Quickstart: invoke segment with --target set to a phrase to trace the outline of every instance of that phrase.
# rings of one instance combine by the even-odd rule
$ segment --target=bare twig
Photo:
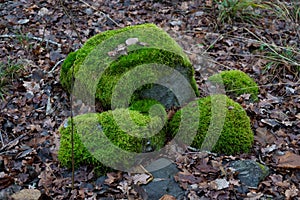
[[[9,146],[13,147],[13,146],[17,145],[17,144],[20,140],[21,139],[24,137],[25,137],[26,134],[23,134],[19,136],[12,141],[7,144],[0,149],[0,153],[1,152],[6,149],[6,148],[11,149],[7,147],[9,147]]]
[[[0,132],[0,137],[2,145],[3,146],[5,146],[4,143],[1,131]]]
[[[52,73],[56,68],[59,64],[60,66],[60,62],[61,63],[66,59],[61,59],[63,60],[59,60],[54,66],[48,73]]]
[[[284,83],[272,84],[268,84],[257,86],[259,88],[274,86],[288,85],[292,86],[296,86],[300,85],[300,82],[298,81],[295,83]],[[256,88],[256,86],[252,86],[254,87],[245,87],[237,89],[228,90],[225,92],[232,92],[239,91],[243,89],[249,89]]]
[[[218,38],[213,41],[209,46],[210,47],[206,47],[208,48],[204,50],[201,54],[202,55],[203,55],[211,48],[215,45],[218,41],[223,39],[223,35],[222,34],[218,36]]]
[[[94,10],[99,12],[100,14],[104,16],[115,24],[116,26],[121,27],[120,25],[107,14],[102,11],[100,11],[96,8],[93,6],[82,0],[78,0],[81,2]]]
[[[246,28],[244,28],[244,29],[257,39],[266,46],[275,54],[279,57],[291,63],[296,66],[300,66],[300,64],[296,62],[295,61],[288,58],[284,56],[279,53],[267,43],[263,41],[255,34],[248,29]]]
[[[233,69],[221,63],[216,61],[208,56],[207,55],[206,60],[207,60],[213,63],[221,66],[229,70]],[[184,50],[184,52],[191,55],[191,54],[195,53],[195,52]],[[209,53],[201,53],[200,56],[205,56],[205,54],[211,54]]]
[[[81,44],[83,44],[83,40],[82,40],[80,35],[76,28],[73,18],[72,14],[71,16],[71,13],[68,12],[63,4],[62,0],[59,0],[61,6],[65,15],[67,15],[71,22],[72,29],[74,30]]]
[[[25,35],[27,36],[21,35],[11,35],[3,34],[5,35],[0,35],[0,38],[26,38],[36,40],[41,42],[45,41],[45,42],[53,44],[58,46],[58,48],[61,48],[62,45],[54,41],[48,39],[38,38],[40,37],[31,36]]]

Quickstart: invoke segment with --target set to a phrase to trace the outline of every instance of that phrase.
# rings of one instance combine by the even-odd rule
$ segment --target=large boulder
[[[177,112],[169,123],[168,126],[169,133],[175,136],[179,129],[183,127],[186,134],[180,134],[183,136],[177,139],[184,141],[191,141],[192,136],[192,141],[191,146],[202,150],[208,150],[219,153],[229,154],[233,154],[241,152],[248,152],[253,144],[254,136],[250,124],[250,120],[245,111],[240,105],[224,95],[213,95],[197,100],[196,103],[198,104],[199,112],[194,112],[194,109],[189,109],[193,107],[184,107]],[[191,119],[194,118],[198,118],[199,120],[198,128],[196,127],[197,132],[194,136],[193,132],[195,129],[195,123],[185,124],[181,125],[182,112],[188,113]]]
[[[163,128],[164,120],[158,117],[152,117],[141,114],[139,112],[126,109],[117,109],[113,111],[108,111],[98,114],[92,113],[80,115],[73,118],[74,138],[74,154],[75,168],[83,164],[94,164],[100,167],[100,172],[104,173],[108,168],[104,165],[114,168],[119,168],[115,166],[132,167],[135,165],[134,161],[136,153],[146,152],[147,143],[150,143],[153,149],[151,150],[157,150],[164,146],[166,139],[165,133]],[[60,146],[58,154],[58,158],[62,165],[71,168],[72,164],[72,150],[71,135],[72,131],[71,120],[69,122],[60,128]],[[133,124],[128,122],[128,116]]]
[[[167,108],[182,104],[174,93],[169,87],[175,88],[182,94],[175,94],[184,97],[184,102],[199,94],[195,79],[193,66],[179,45],[163,30],[152,24],[144,24],[142,25],[130,26],[120,29],[107,31],[94,36],[87,40],[81,49],[75,52],[70,53],[64,62],[61,69],[60,80],[62,86],[71,92],[72,84],[72,77],[75,77],[75,82],[80,83],[75,86],[77,93],[83,97],[89,96],[99,100],[104,109],[110,109],[112,99],[113,91],[115,87],[121,79],[126,82],[121,84],[122,89],[117,91],[115,99],[125,99],[130,103],[136,100],[145,99],[154,99],[160,102]],[[184,77],[188,82],[194,93],[193,95],[186,93],[186,88],[182,88],[184,83],[178,78],[178,74],[165,70],[164,65],[174,70]],[[134,68],[138,68],[131,77],[126,77],[129,71]],[[142,86],[135,89],[130,99],[127,99],[128,93],[132,92],[131,89],[136,86]],[[139,85],[144,81],[145,85]],[[164,85],[159,83],[166,83]]]

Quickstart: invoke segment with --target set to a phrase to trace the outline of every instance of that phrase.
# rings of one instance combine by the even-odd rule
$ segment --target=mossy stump
[[[184,107],[177,112],[176,113],[171,120],[168,125],[168,130],[173,136],[178,132],[181,119],[181,114],[182,110],[189,113],[191,118],[199,118],[199,122],[198,129],[197,133],[193,140],[191,146],[200,149],[204,140],[207,135],[208,130],[211,123],[212,123],[211,129],[210,131],[212,135],[208,136],[207,144],[203,146],[212,145],[212,151],[218,153],[230,154],[234,154],[242,152],[248,152],[252,146],[254,137],[253,133],[251,129],[250,120],[245,111],[240,105],[224,95],[213,95],[197,100],[200,116],[195,116],[194,112],[190,111]],[[218,104],[220,100],[225,102],[224,108],[218,107],[216,109],[214,112],[214,116],[212,116],[212,103]],[[191,132],[189,129],[190,126],[192,131],[193,124],[189,124],[189,125],[185,131],[186,135],[180,139],[184,142]],[[221,118],[225,119],[223,124],[218,123],[223,120]],[[219,137],[215,136],[221,130]],[[212,97],[214,97],[214,101],[212,102]]]
[[[258,99],[259,90],[257,85],[254,80],[245,73],[239,70],[231,70],[227,71],[223,71],[218,74],[212,76],[207,79],[212,83],[221,84],[223,83],[227,94],[233,98],[237,97],[243,94],[250,94],[250,99],[253,101],[257,101]],[[219,78],[219,74],[221,75],[222,79],[221,81]]]
[[[156,83],[165,78],[160,72],[160,66],[166,66],[179,72],[188,81],[194,92],[194,95],[199,95],[198,89],[194,77],[194,70],[192,65],[188,58],[177,43],[164,31],[153,24],[144,24],[142,25],[130,26],[120,29],[107,31],[94,36],[87,40],[81,49],[75,52],[70,53],[67,57],[62,66],[60,77],[60,81],[63,87],[70,92],[72,84],[72,73],[76,81],[83,82],[77,88],[83,96],[91,96],[97,99],[105,110],[111,109],[111,101],[114,88],[123,76],[132,69],[138,66],[143,66],[142,70],[137,76],[139,77],[128,79],[128,84],[123,84],[124,89],[118,93],[116,98],[121,99],[128,95],[129,85],[138,85],[143,79],[147,83],[141,87],[136,89],[129,100],[129,104],[134,101],[147,98],[156,100],[160,102],[167,108],[180,105],[175,95],[168,88]],[[146,66],[155,64],[157,74],[148,72]],[[96,86],[93,85],[97,82]],[[172,76],[172,74],[167,75]]]

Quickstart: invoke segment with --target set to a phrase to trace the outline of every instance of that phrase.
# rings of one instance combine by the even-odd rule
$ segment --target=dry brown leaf
[[[24,189],[10,196],[15,200],[38,200],[41,195],[41,192],[39,190],[35,189]]]
[[[176,200],[176,198],[174,196],[166,194],[167,195],[162,196],[159,200]]]
[[[286,154],[282,156],[278,156],[277,159],[278,162],[277,167],[289,169],[300,169],[300,156],[291,152],[286,152],[288,153],[284,153]]]
[[[213,1],[211,0],[206,0],[206,6],[208,7],[212,7]]]
[[[132,178],[134,182],[134,184],[146,184],[148,183],[150,178],[151,178],[151,176],[147,174],[135,174]]]
[[[286,199],[290,199],[298,195],[299,191],[295,185],[291,185],[293,186],[289,189],[285,191],[285,193]]]
[[[256,132],[255,139],[264,146],[267,144],[272,144],[276,139],[276,137],[271,133],[270,132],[268,129],[259,127],[256,130]]]

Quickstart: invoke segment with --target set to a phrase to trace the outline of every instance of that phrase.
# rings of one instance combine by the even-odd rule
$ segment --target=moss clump
[[[217,134],[219,131],[218,126],[220,127],[218,123],[225,118],[223,126],[221,130],[221,134],[216,142],[216,137],[213,135],[208,136],[209,140],[205,142],[213,146],[212,151],[214,152],[228,154],[233,154],[241,152],[248,152],[253,142],[254,137],[251,128],[250,124],[250,120],[246,113],[240,105],[224,95],[215,95],[197,100],[200,116],[195,116],[195,112],[192,111],[184,107],[175,114],[171,120],[168,125],[169,132],[173,134],[173,138],[178,131],[181,119],[181,111],[187,112],[190,116],[190,118],[198,117],[199,119],[198,131],[192,142],[191,146],[200,149],[208,131],[210,124],[212,124],[211,129],[211,134]],[[190,133],[189,127],[193,127],[193,124],[188,124],[186,132],[187,133],[184,137],[188,137]],[[212,102],[216,105],[217,105],[217,109],[213,112],[215,116],[212,116]],[[224,108],[218,106],[222,100],[226,105],[224,103]],[[213,102],[211,97],[215,97],[214,98]],[[180,139],[185,140],[184,138]]]
[[[149,112],[152,106],[157,105],[162,107],[160,108],[164,110],[164,108],[161,104],[161,103],[156,100],[152,99],[144,99],[142,100],[134,101],[132,105],[130,105],[129,109],[132,110],[138,111],[144,114],[149,114]]]
[[[169,67],[178,71],[189,81],[196,95],[200,95],[194,78],[194,69],[188,58],[177,43],[164,31],[153,24],[144,24],[142,25],[131,26],[116,30],[107,31],[94,36],[85,42],[82,48],[75,52],[70,53],[64,62],[62,66],[60,77],[60,81],[63,87],[70,91],[72,82],[72,71],[74,71],[76,80],[81,79],[84,84],[84,89],[89,93],[95,96],[100,102],[105,109],[109,109],[111,105],[112,93],[115,86],[123,75],[131,69],[138,66],[155,63]],[[144,77],[152,83],[158,80],[157,74],[151,74],[146,70],[142,70],[138,77]],[[133,100],[144,99],[142,94],[143,89],[151,89],[154,84],[148,84],[139,89],[140,93],[135,91]],[[126,47],[126,50],[116,56],[110,56],[110,52],[114,52],[121,46]],[[130,38],[138,38],[139,43],[125,46],[126,40]],[[80,76],[78,72],[82,72],[82,68],[88,68],[92,73]],[[155,90],[161,93],[166,93],[166,89],[162,87]],[[121,97],[127,95],[128,91],[124,89],[124,94],[117,94]],[[136,80],[128,80],[136,83],[132,83],[127,85],[134,85],[140,82]],[[97,81],[96,91],[92,86]],[[146,91],[148,94],[157,93],[157,92]],[[159,72],[159,65],[156,70]],[[141,48],[141,44],[146,45]],[[102,68],[105,69],[102,74]],[[151,78],[147,78],[150,74]],[[160,99],[155,99],[159,101]]]
[[[220,72],[220,74],[222,78],[222,80],[219,79],[217,75],[214,75],[208,78],[210,82],[219,84],[223,82],[226,92],[233,97],[238,97],[239,95],[246,94],[251,94],[250,99],[254,101],[257,101],[259,92],[258,87],[254,80],[245,73],[239,70],[231,70],[229,71],[224,71]]]
[[[165,134],[163,130],[154,135],[149,135],[158,127],[163,126],[161,119],[153,118],[140,114],[139,112],[126,109],[116,109],[118,110],[104,112],[99,114],[91,113],[77,116],[73,118],[74,130],[74,150],[75,166],[77,167],[82,164],[91,164],[103,167],[102,174],[108,168],[104,166],[104,164],[111,167],[119,164],[126,165],[126,161],[129,165],[133,163],[131,152],[139,153],[143,152],[147,141],[150,141],[155,150],[160,149],[165,144]],[[60,148],[58,154],[58,158],[62,165],[71,168],[71,124],[69,124],[65,127],[60,128]],[[128,122],[126,113],[127,113],[136,126],[133,126]],[[121,120],[117,121],[115,117],[117,117]]]

